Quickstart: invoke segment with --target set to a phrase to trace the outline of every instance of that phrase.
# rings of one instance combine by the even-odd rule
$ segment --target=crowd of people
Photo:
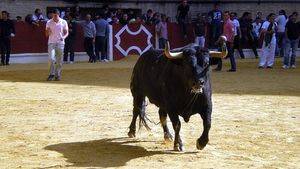
[[[221,10],[219,4],[214,4],[213,9],[207,13],[197,13],[195,20],[191,19],[190,5],[187,0],[182,0],[177,9],[176,21],[180,26],[184,39],[188,39],[188,30],[192,25],[195,38],[195,42],[202,47],[214,48],[218,48],[218,40],[221,35],[225,36],[227,40],[228,55],[227,58],[230,58],[231,66],[230,72],[236,71],[236,64],[234,56],[235,48],[243,60],[245,56],[242,49],[245,47],[251,47],[256,58],[260,58],[258,68],[273,68],[275,54],[283,58],[283,69],[296,68],[295,60],[300,34],[300,22],[297,22],[298,13],[295,12],[288,16],[284,10],[280,10],[278,15],[271,13],[264,19],[261,12],[257,12],[254,21],[250,12],[244,12],[240,18],[236,12],[224,11]],[[162,13],[156,12],[149,8],[145,14],[137,15],[132,9],[126,12],[120,9],[112,9],[106,5],[96,13],[83,15],[80,10],[79,6],[72,8],[67,8],[59,12],[60,18],[66,21],[68,28],[68,35],[64,41],[65,43],[63,54],[63,61],[66,63],[74,63],[74,45],[77,32],[77,24],[83,28],[84,36],[84,48],[88,56],[91,63],[99,61],[104,62],[108,62],[107,53],[107,40],[109,33],[109,25],[116,24],[126,25],[132,23],[141,23],[151,25],[155,25],[155,30],[159,40],[159,48],[164,48],[168,37],[168,23],[171,22],[171,18]],[[11,47],[10,43],[10,39],[15,36],[15,31],[13,22],[9,18],[9,13],[2,10],[0,24],[0,33],[1,61],[2,65],[8,65]],[[52,20],[53,16],[57,11],[47,13],[47,16],[43,16],[41,9],[36,9],[33,14],[30,14],[25,17],[25,21],[34,25],[39,26],[40,22],[48,22]],[[261,38],[263,42],[261,48],[261,55],[259,56],[257,49]],[[222,70],[222,61],[220,58],[216,71]],[[22,20],[22,16],[17,16],[16,21]]]

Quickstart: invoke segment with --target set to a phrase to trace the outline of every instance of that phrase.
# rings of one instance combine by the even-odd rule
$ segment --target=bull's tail
[[[139,120],[140,118],[139,123],[139,129],[143,126],[149,131],[151,131],[151,128],[148,126],[147,121],[147,120],[150,121],[147,116],[145,112],[146,105],[146,101],[144,101],[141,109],[139,112],[140,112],[139,115]]]

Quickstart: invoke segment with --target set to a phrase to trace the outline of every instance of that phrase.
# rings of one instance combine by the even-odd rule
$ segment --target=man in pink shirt
[[[232,21],[230,19],[230,13],[231,12],[227,11],[225,12],[224,13],[224,19],[223,34],[227,39],[227,43],[228,53],[227,57],[231,58],[230,59],[231,65],[231,69],[228,70],[228,72],[235,72],[236,70],[236,64],[234,56],[234,52],[233,45],[235,33],[234,29],[234,25]]]

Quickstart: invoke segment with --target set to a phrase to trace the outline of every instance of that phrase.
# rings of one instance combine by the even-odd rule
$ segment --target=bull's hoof
[[[135,138],[136,137],[135,132],[133,132],[129,131],[128,134],[129,138]]]
[[[202,150],[207,144],[209,140],[207,139],[209,138],[199,138],[196,143],[196,146],[198,150]]]
[[[184,149],[183,145],[175,145],[174,147],[174,151],[183,152],[184,150]]]
[[[173,136],[169,133],[164,133],[164,139],[166,143],[173,142]]]

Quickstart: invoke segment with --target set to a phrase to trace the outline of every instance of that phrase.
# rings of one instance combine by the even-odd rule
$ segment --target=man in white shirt
[[[65,39],[68,35],[68,26],[67,22],[59,17],[59,13],[60,13],[58,9],[55,9],[53,13],[53,18],[46,22],[46,35],[49,39],[48,40],[48,50],[50,67],[49,76],[47,80],[50,81],[55,80],[59,81],[61,78],[61,73],[63,61],[63,54],[65,42]]]
[[[280,10],[279,13],[279,14],[275,20],[276,24],[277,22],[277,27],[278,29],[276,34],[277,44],[276,49],[276,53],[278,53],[280,57],[283,57],[284,55],[284,46],[283,42],[284,44],[285,31],[285,27],[287,22],[287,18],[286,13],[284,10]]]

